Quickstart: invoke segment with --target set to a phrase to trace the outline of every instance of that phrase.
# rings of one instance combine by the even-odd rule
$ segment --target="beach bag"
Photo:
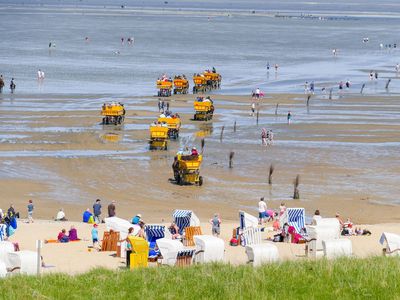
[[[14,217],[13,216],[10,220],[10,225],[13,229],[17,229],[17,219]]]
[[[233,246],[238,246],[238,240],[236,238],[232,238],[230,241],[230,245]]]
[[[8,237],[12,236],[15,232],[15,227],[14,229],[11,225],[7,227],[7,235]]]

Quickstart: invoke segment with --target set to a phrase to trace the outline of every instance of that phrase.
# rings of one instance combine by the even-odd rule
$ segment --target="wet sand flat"
[[[400,143],[400,122],[398,116],[400,97],[371,96],[365,97],[350,94],[336,95],[332,101],[325,96],[313,96],[307,109],[305,95],[287,94],[267,95],[259,104],[259,124],[254,116],[250,116],[251,97],[245,96],[213,95],[216,109],[214,119],[208,123],[192,121],[194,95],[174,96],[169,98],[171,110],[181,115],[183,124],[179,140],[170,142],[168,151],[148,151],[148,125],[158,116],[157,97],[117,98],[126,106],[127,114],[124,127],[117,129],[99,125],[101,104],[109,99],[107,95],[42,95],[3,96],[0,102],[0,184],[2,191],[0,207],[4,209],[12,202],[25,214],[27,200],[32,197],[36,206],[35,214],[42,218],[52,218],[61,206],[72,220],[78,220],[85,208],[90,207],[96,198],[102,199],[104,207],[112,200],[117,200],[117,214],[127,219],[140,212],[146,221],[157,222],[168,221],[174,208],[192,209],[204,219],[219,211],[225,220],[236,220],[238,210],[243,209],[254,214],[258,198],[264,195],[270,208],[277,208],[282,200],[288,207],[305,207],[310,216],[317,207],[327,217],[338,211],[359,223],[398,222],[400,188],[398,184],[400,169],[397,163]],[[169,180],[172,176],[171,164],[176,150],[185,145],[195,145],[199,148],[203,136],[205,140],[204,162],[201,171],[205,182],[203,186],[178,186]],[[262,147],[260,134],[263,127],[273,130],[275,138],[274,146]],[[301,175],[300,200],[292,201],[293,181],[297,174]],[[275,166],[272,187],[267,184],[268,169],[271,163]],[[228,168],[229,151],[235,151],[233,170]],[[293,113],[292,125],[287,125],[286,115],[289,110]],[[219,136],[223,125],[224,131],[222,142]],[[234,133],[233,126],[235,121],[238,129]]]

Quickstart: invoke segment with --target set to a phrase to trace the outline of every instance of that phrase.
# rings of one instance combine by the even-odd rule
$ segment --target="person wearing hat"
[[[98,225],[95,223],[93,226],[91,233],[93,245],[93,249],[94,248],[98,245],[98,228],[97,230]]]
[[[198,156],[198,152],[196,148],[197,147],[193,147],[191,151],[191,155],[194,156]]]
[[[141,220],[141,214],[137,214],[132,220],[132,224],[137,225],[138,225]]]

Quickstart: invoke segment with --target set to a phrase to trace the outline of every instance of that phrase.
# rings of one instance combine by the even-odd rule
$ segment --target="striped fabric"
[[[300,233],[301,229],[303,229],[305,226],[305,212],[304,208],[288,208],[286,209],[287,217],[287,223],[291,226],[295,227],[297,233]]]
[[[145,229],[147,240],[150,242],[155,242],[157,239],[162,238],[164,237],[165,233],[165,226],[161,225],[153,225],[149,224],[151,225],[146,225]]]
[[[4,224],[0,224],[0,241],[6,240],[5,239],[7,236],[6,232],[7,226]]]
[[[192,257],[195,251],[196,250],[180,250],[182,251],[178,251],[177,255],[178,259],[180,257]]]
[[[179,234],[183,234],[185,228],[190,226],[190,222],[192,213],[192,211],[188,210],[175,210],[175,211],[173,214],[174,220],[176,224],[179,228]]]

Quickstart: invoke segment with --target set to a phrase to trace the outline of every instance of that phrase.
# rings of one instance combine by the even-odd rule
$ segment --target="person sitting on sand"
[[[65,219],[65,214],[62,207],[61,209],[60,207],[60,209],[56,216],[55,221],[67,221],[66,217]]]
[[[349,219],[348,217],[346,222],[344,222],[343,226],[342,235],[353,235],[353,222],[352,224],[350,217]]]
[[[69,231],[68,236],[69,237],[69,241],[79,241],[80,239],[78,237],[77,233],[77,229],[72,225]]]
[[[175,222],[172,222],[169,228],[168,228],[171,234],[171,238],[174,239],[180,239],[181,237],[181,235],[179,233],[179,228],[176,224]]]
[[[57,240],[61,243],[65,243],[69,242],[69,238],[66,234],[66,230],[64,229],[62,229],[60,233],[59,232]]]
[[[90,220],[93,219],[93,214],[91,213],[89,207],[83,214],[83,222],[86,223],[91,223]]]

